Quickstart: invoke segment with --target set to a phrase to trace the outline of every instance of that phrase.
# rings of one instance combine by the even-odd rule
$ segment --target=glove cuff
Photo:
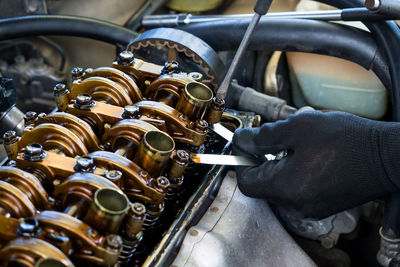
[[[346,117],[346,138],[350,141],[351,145],[350,149],[346,149],[347,153],[346,158],[348,158],[351,165],[351,177],[356,177],[359,190],[367,192],[371,195],[378,196],[387,193],[396,191],[396,187],[400,186],[400,179],[398,185],[395,185],[385,170],[384,158],[382,156],[381,142],[384,130],[388,123],[370,120],[353,116]],[[385,155],[389,158],[392,158],[392,155]]]
[[[396,185],[397,189],[400,190],[400,123],[388,123],[384,123],[384,127],[381,128],[380,140],[379,145],[380,151],[380,155],[385,172],[387,176],[392,183]]]

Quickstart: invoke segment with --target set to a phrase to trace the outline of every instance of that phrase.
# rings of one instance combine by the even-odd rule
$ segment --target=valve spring
[[[160,203],[162,204],[156,205],[150,205],[150,204],[146,206],[146,213],[142,229],[143,229],[144,232],[147,232],[153,230],[157,228],[157,224],[158,220],[162,214],[164,210],[164,202]]]
[[[212,153],[213,152],[209,150],[211,149],[212,150],[215,145],[220,142],[220,140],[219,136],[215,133],[211,131],[208,131],[206,135],[205,141],[204,146],[205,144],[205,148],[208,152]]]
[[[171,183],[166,194],[165,198],[165,202],[167,202],[167,206],[169,206],[170,203],[179,201],[179,197],[180,197],[182,193],[182,189],[183,179],[180,180],[176,182],[175,184],[171,178],[170,181]]]
[[[140,232],[139,238],[130,239],[126,238],[122,238],[123,243],[122,248],[118,261],[120,264],[124,264],[129,262],[135,255],[135,253],[139,245],[143,238],[143,236]]]

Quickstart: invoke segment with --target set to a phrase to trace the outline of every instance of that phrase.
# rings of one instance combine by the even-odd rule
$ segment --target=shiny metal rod
[[[217,91],[216,97],[220,99],[225,99],[228,90],[234,74],[237,69],[237,67],[248,45],[255,28],[257,25],[261,17],[261,15],[257,13],[255,13],[247,29],[233,60],[222,83]]]
[[[371,12],[365,8],[347,8],[349,9],[337,10],[317,11],[295,12],[279,12],[269,13],[262,17],[260,21],[272,19],[310,19],[324,21],[338,21],[342,20],[347,21],[357,21],[362,19],[364,21],[374,21],[394,19],[393,17],[384,16]],[[177,14],[173,15],[160,15],[144,16],[142,22],[142,26],[146,28],[165,27],[177,27],[192,24],[208,22],[229,19],[249,19],[254,15],[250,14],[220,15],[207,15]]]

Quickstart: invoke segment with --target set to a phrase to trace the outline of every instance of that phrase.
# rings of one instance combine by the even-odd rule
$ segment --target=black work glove
[[[278,161],[267,161],[259,166],[253,167],[237,167],[239,189],[246,195],[251,197],[264,198],[275,204],[293,212],[297,212],[300,216],[319,219],[375,199],[388,193],[396,191],[400,188],[400,135],[400,123],[382,122],[365,119],[344,112],[331,112],[325,113],[314,111],[290,116],[286,120],[273,123],[266,123],[259,128],[241,129],[236,131],[233,138],[233,153],[237,155],[255,155],[260,158],[267,154],[288,150],[288,156]]]

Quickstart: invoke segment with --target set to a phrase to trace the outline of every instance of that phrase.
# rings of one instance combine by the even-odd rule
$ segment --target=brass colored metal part
[[[33,174],[26,172],[14,167],[0,167],[0,180],[8,183],[14,186],[20,190],[26,195],[36,208],[41,209],[48,209],[52,206],[48,199],[49,196],[38,179]]]
[[[20,148],[25,147],[30,144],[34,143],[38,143],[42,145],[45,150],[58,149],[64,154],[68,156],[84,155],[89,153],[85,145],[79,137],[73,132],[62,126],[56,124],[50,123],[44,123],[32,128],[26,128],[23,134],[19,143]]]
[[[70,94],[69,95],[69,99],[72,100],[76,99],[79,94],[86,94],[91,95],[94,100],[101,101],[105,101],[110,104],[115,105],[121,106],[125,106],[133,103],[129,95],[125,89],[118,83],[106,78],[100,77],[90,77],[83,80],[75,80],[72,85]]]
[[[133,102],[137,102],[142,100],[142,94],[139,88],[135,82],[130,76],[119,70],[115,68],[107,67],[100,67],[102,68],[91,69],[87,69],[82,77],[84,79],[90,77],[103,77],[111,80],[115,82],[120,85],[120,87],[124,88]]]
[[[0,260],[3,266],[15,266],[38,267],[47,267],[51,266],[58,267],[74,267],[73,263],[68,259],[66,255],[57,248],[49,243],[45,241],[35,238],[18,238],[11,241],[4,247],[0,251]]]
[[[135,163],[131,161],[126,158],[107,151],[98,151],[88,155],[95,160],[96,165],[98,168],[102,168],[110,170],[118,170],[122,172],[123,180],[123,184],[122,189],[125,194],[130,198],[141,200],[150,203],[160,203],[165,199],[165,194],[159,191],[153,187],[151,183],[152,177],[144,170]]]
[[[117,233],[121,224],[127,213],[129,208],[129,201],[125,194],[122,193],[119,189],[108,187],[104,188],[98,189],[94,195],[94,200],[91,205],[89,209],[88,213],[85,219],[88,223],[97,227],[95,228],[104,233]]]
[[[65,84],[59,83],[60,84],[56,84],[53,90],[53,94],[59,111],[65,111],[67,108],[69,100],[68,99],[68,95],[70,92],[68,88],[67,88]]]
[[[140,113],[144,116],[165,121],[165,125],[167,129],[167,133],[176,141],[196,146],[199,146],[204,143],[205,137],[205,133],[201,133],[194,130],[196,124],[186,116],[175,109],[162,103],[157,102],[153,101],[142,101],[135,104],[140,107]]]
[[[120,255],[119,262],[124,263],[128,262],[132,257],[138,246],[143,238],[143,234],[142,229],[146,212],[145,206],[141,203],[135,202],[130,207],[127,217],[125,228],[122,235],[123,247]]]
[[[71,114],[62,112],[56,112],[49,115],[38,118],[37,125],[45,123],[51,123],[60,125],[68,129],[74,133],[85,145],[89,151],[94,151],[99,150],[99,141],[89,124],[75,116]]]
[[[7,153],[8,159],[10,159],[10,160],[15,158],[19,150],[19,143],[20,137],[17,136],[15,131],[9,130],[11,131],[7,131],[3,136],[4,144],[5,149]]]
[[[172,159],[172,163],[170,168],[168,172],[168,177],[170,180],[180,178],[183,174],[188,164],[189,160],[189,154],[184,150],[177,150],[174,154]]]
[[[144,205],[138,202],[134,202],[130,207],[128,213],[128,217],[125,229],[125,233],[129,236],[136,235],[141,231],[144,220],[145,215],[146,213],[146,209]]]
[[[0,226],[1,224],[0,231],[0,244],[5,245],[3,244],[11,240],[18,238],[18,232],[20,225],[20,219],[19,219],[14,218],[6,216],[2,215],[0,215]]]
[[[153,131],[159,131],[156,127],[144,121],[135,119],[125,119],[115,124],[107,131],[105,133],[102,137],[102,144],[109,144],[109,150],[114,151],[130,142],[131,142],[137,147],[138,147],[143,136],[146,132]]]
[[[192,121],[186,116],[170,106],[154,101],[141,101],[135,104],[139,109],[141,115],[140,120],[148,122],[156,126],[160,126],[167,131],[170,136],[176,141],[196,146],[199,146],[204,143],[206,134],[202,132],[194,131],[196,123]],[[77,116],[86,121],[91,121],[94,128],[98,129],[106,123],[113,124],[121,121],[124,109],[120,107],[106,104],[97,101],[96,104],[90,111],[75,109],[71,103],[68,108],[69,112]]]
[[[75,172],[74,167],[76,164],[76,158],[69,157],[52,152],[48,151],[46,156],[43,161],[39,162],[32,162],[28,161],[23,158],[23,153],[19,153],[16,158],[17,167],[26,170],[28,170],[34,174],[39,173],[43,175],[43,179],[45,183],[53,182],[56,178],[59,179],[64,180]]]
[[[83,222],[66,214],[54,211],[45,210],[34,217],[38,220],[43,232],[42,236],[46,237],[48,233],[56,232],[61,236],[67,237],[72,246],[73,253],[72,257],[76,259],[87,260],[96,263],[106,265],[112,265],[117,263],[119,252],[113,249],[108,249],[106,243],[106,238],[100,235],[93,229]],[[59,246],[55,242],[54,245]]]
[[[150,131],[145,133],[143,137],[138,150],[135,157],[134,162],[135,162],[149,173],[151,176],[156,177],[160,176],[163,172],[167,165],[172,152],[175,148],[175,143],[173,139],[167,134],[163,132],[159,131]]]
[[[183,92],[180,96],[179,100],[176,106],[176,109],[184,114],[190,118],[188,119],[195,120],[201,119],[203,118],[207,108],[211,101],[213,96],[213,93],[211,89],[205,85],[201,83],[195,82],[187,83]]]
[[[0,181],[0,207],[2,208],[13,217],[17,218],[22,217],[31,217],[36,213],[36,209],[26,194],[19,189],[13,185],[4,181]]]
[[[53,194],[55,199],[56,199],[61,203],[61,207],[64,208],[77,202],[83,200],[80,204],[83,206],[85,203],[89,203],[93,202],[94,196],[97,190],[104,188],[112,188],[116,190],[120,190],[115,184],[103,177],[90,173],[75,173],[66,179],[66,180],[56,187]],[[86,213],[88,207],[82,210],[78,217],[79,218]]]
[[[105,124],[114,124],[122,120],[122,115],[125,108],[96,101],[94,107],[90,110],[82,110],[75,108],[73,104],[69,104],[68,108],[68,112],[80,118],[85,121],[91,126],[93,130],[98,136],[103,134]]]
[[[186,85],[191,82],[195,81],[182,74],[174,74],[165,74],[160,76],[147,87],[144,93],[145,96],[149,99],[163,103],[173,107],[175,107],[181,94],[182,94]]]
[[[221,120],[223,113],[225,110],[225,101],[216,97],[214,97],[211,102],[210,107],[209,111],[208,109],[207,119],[206,119],[208,123],[213,124],[217,123]]]
[[[113,62],[112,67],[120,70],[127,74],[135,80],[141,88],[145,88],[146,82],[150,83],[160,76],[163,66],[147,62],[137,58],[136,58],[129,64],[123,64],[117,61]]]

